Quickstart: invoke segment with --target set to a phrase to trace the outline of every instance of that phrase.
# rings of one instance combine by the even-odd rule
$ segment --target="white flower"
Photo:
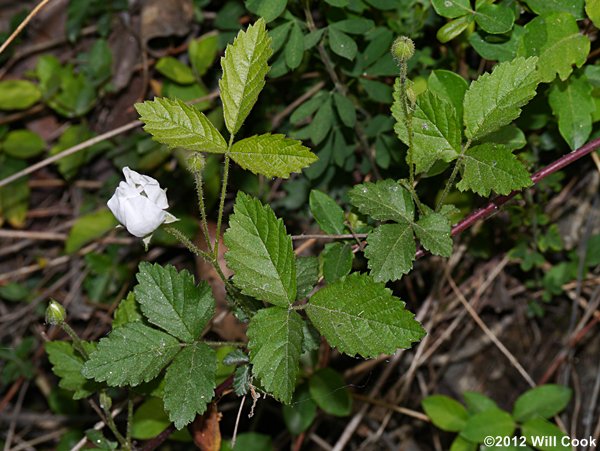
[[[144,238],[146,245],[151,235],[161,224],[173,222],[177,220],[174,216],[165,211],[168,207],[166,191],[160,187],[158,181],[151,177],[137,173],[126,166],[123,170],[125,181],[120,183],[111,199],[107,203],[108,207],[121,224],[134,236]]]

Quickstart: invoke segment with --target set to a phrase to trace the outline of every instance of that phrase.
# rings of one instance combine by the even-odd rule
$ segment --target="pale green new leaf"
[[[135,104],[135,108],[140,115],[140,120],[145,123],[144,130],[151,134],[155,140],[172,148],[179,147],[197,151],[215,153],[224,153],[227,149],[227,145],[223,137],[206,116],[195,108],[177,99],[161,98],[156,97],[154,101],[146,101],[142,103]]]
[[[525,32],[517,54],[524,56],[538,56],[538,65],[541,82],[549,83],[554,80],[557,74],[561,80],[565,81],[573,71],[573,65],[580,67],[585,63],[590,50],[590,41],[588,37],[580,33],[579,27],[575,19],[571,14],[564,12],[560,12],[542,16],[538,16],[525,25]]]
[[[414,230],[417,237],[424,248],[433,254],[448,257],[451,255],[452,251],[451,225],[447,217],[441,214],[433,212],[428,212],[425,216],[421,217],[414,225]]]
[[[277,177],[288,178],[291,172],[298,172],[318,160],[317,156],[313,153],[299,141],[287,138],[282,134],[268,134],[256,135],[236,142],[229,153],[232,159],[243,168],[256,174],[260,174],[270,177]]]
[[[553,111],[554,115],[558,117],[558,122],[560,134],[567,142],[573,151],[583,145],[589,137],[592,130],[592,114],[596,109],[595,103],[592,93],[593,87],[583,73],[569,77],[568,81],[562,82],[557,80],[553,83],[548,97],[549,103]]]
[[[236,286],[240,288],[242,293],[276,305],[287,306],[296,300],[296,273],[295,258],[290,237],[287,233],[282,220],[277,218],[270,207],[264,205],[258,200],[240,191],[234,206],[234,214],[230,216],[230,227],[225,233],[224,238],[228,251],[225,256],[229,266],[235,273],[233,280]]]
[[[340,206],[328,195],[318,190],[312,190],[309,197],[309,202],[311,213],[323,231],[329,234],[342,234],[346,231],[344,223],[344,212]]]
[[[412,228],[407,224],[383,224],[370,233],[367,238],[367,246],[365,250],[365,256],[368,260],[368,266],[371,274],[376,281],[381,281],[398,280],[412,269],[416,251],[416,246]]]
[[[355,186],[349,193],[352,204],[358,208],[361,213],[370,216],[374,219],[382,221],[391,220],[402,223],[412,223],[414,216],[414,204],[410,193],[396,181],[389,179],[373,183],[369,182]]]
[[[523,165],[508,149],[503,146],[492,143],[487,143],[468,149],[464,157],[462,172],[462,179],[456,186],[462,191],[471,190],[483,196],[488,196],[492,190],[499,194],[508,194],[513,190],[524,188],[532,185],[529,173]]]
[[[399,348],[407,348],[424,337],[425,332],[420,323],[415,320],[413,314],[405,309],[405,303],[392,295],[391,291],[382,283],[378,283],[366,274],[354,273],[330,285],[326,286],[312,296],[306,310],[309,317],[313,324],[332,346],[336,347],[342,352],[352,355],[358,354],[364,357],[375,357],[382,353],[392,354]]]
[[[255,104],[265,84],[265,77],[269,69],[268,60],[272,56],[271,39],[267,33],[264,19],[259,19],[256,23],[248,27],[246,31],[240,31],[235,39],[233,44],[229,44],[226,49],[225,54],[221,59],[223,75],[219,82],[220,93],[223,106],[225,123],[228,130],[231,134],[235,134],[239,129]]]
[[[59,387],[70,391],[74,391],[73,399],[83,399],[93,394],[98,388],[98,384],[85,378],[81,373],[84,362],[83,357],[73,349],[73,344],[65,341],[47,341],[44,346],[51,364],[54,374],[60,378]],[[91,353],[94,349],[94,344],[83,342],[85,350]]]
[[[537,57],[525,58],[520,57],[511,61],[498,64],[491,74],[487,73],[472,82],[465,95],[464,102],[464,120],[466,128],[466,136],[471,139],[476,140],[510,123],[520,115],[522,106],[526,104],[535,96],[539,78],[536,68]]]
[[[136,299],[140,306],[142,312],[149,322],[158,326],[167,332],[183,341],[190,343],[199,338],[200,334],[214,314],[215,303],[210,286],[204,280],[196,287],[193,276],[186,270],[179,272],[171,265],[162,266],[158,264],[153,265],[147,262],[142,262],[139,266],[139,271],[136,276],[138,283],[134,289]]]
[[[461,141],[461,127],[456,110],[452,104],[430,92],[426,91],[418,97],[413,114],[412,126],[413,132],[413,160],[416,166],[416,171],[420,173],[428,171],[435,162],[439,160],[449,162],[455,159],[460,153]],[[408,134],[400,93],[401,86],[398,79],[394,87],[394,101],[391,110],[396,122],[394,129],[397,135],[405,144],[409,145]]]
[[[253,365],[253,372],[260,380],[263,387],[277,399],[287,404],[290,402],[295,388],[299,367],[299,363],[303,334],[302,330],[303,320],[296,311],[276,307],[262,309],[253,316],[248,327],[247,333],[249,340],[248,346],[250,351],[250,358]]]
[[[139,322],[133,322],[113,330],[108,337],[101,339],[96,350],[85,364],[82,371],[82,375],[100,382],[104,381],[111,386],[138,385],[143,382],[147,382],[155,378],[159,373],[173,358],[181,350],[179,341],[170,335],[147,326]]]
[[[169,415],[169,419],[174,423],[176,428],[180,429],[194,420],[195,416],[205,412],[207,404],[213,399],[215,385],[216,359],[216,352],[203,343],[193,343],[181,350],[166,370],[164,392],[164,406]]]

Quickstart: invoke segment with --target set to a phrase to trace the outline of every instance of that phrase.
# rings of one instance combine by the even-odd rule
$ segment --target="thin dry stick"
[[[25,381],[21,387],[14,409],[15,418],[11,422],[6,438],[4,446],[4,451],[8,451],[10,450],[16,426],[16,418],[21,410],[25,395],[28,389],[29,385],[29,381]]]
[[[514,356],[503,344],[486,325],[477,313],[466,300],[454,281],[452,277],[448,274],[447,278],[453,291],[454,291],[459,300],[469,314],[486,335],[496,346],[509,361],[511,364],[521,375],[531,387],[535,387],[536,385],[534,381]]]
[[[238,428],[244,404],[246,397],[246,395],[244,395],[241,400],[236,419],[233,433],[231,441],[231,447],[234,448],[236,443],[237,437]]]
[[[280,125],[283,120],[287,116],[300,105],[312,97],[318,92],[325,86],[325,81],[321,81],[315,85],[295,100],[283,110],[279,113],[273,117],[271,124],[271,129],[276,129]]]
[[[19,25],[15,30],[4,43],[0,47],[0,54],[2,54],[7,47],[11,44],[22,31],[25,27],[39,12],[50,0],[42,0],[29,14]]]

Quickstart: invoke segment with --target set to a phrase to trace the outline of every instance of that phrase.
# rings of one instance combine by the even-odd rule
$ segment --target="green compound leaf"
[[[462,179],[456,186],[462,191],[471,190],[486,198],[492,190],[499,194],[508,194],[513,190],[528,187],[532,184],[528,171],[506,147],[492,143],[488,143],[469,148],[464,156],[462,172]]]
[[[248,345],[250,352],[250,356],[254,374],[259,378],[263,387],[277,399],[287,404],[290,403],[295,388],[299,365],[303,335],[302,331],[303,321],[299,314],[293,310],[289,310],[277,307],[272,307],[258,311],[250,321],[247,334],[249,339]]]
[[[232,44],[227,45],[224,57],[221,58],[221,63],[223,75],[219,82],[220,93],[223,106],[226,127],[231,134],[235,134],[239,129],[255,104],[265,84],[265,77],[269,69],[268,60],[272,56],[271,39],[267,33],[264,19],[260,19],[253,25],[249,26],[246,31],[240,31]]]
[[[401,223],[412,223],[414,219],[414,205],[410,193],[396,181],[389,179],[373,183],[369,182],[360,185],[356,185],[349,193],[352,204],[357,207],[360,212],[373,218],[381,221],[392,220]]]
[[[199,338],[202,331],[214,314],[215,303],[210,286],[204,280],[196,287],[193,276],[186,270],[179,272],[171,265],[162,266],[158,264],[153,265],[147,262],[141,262],[137,276],[138,284],[134,289],[135,298],[139,304],[142,312],[149,322],[163,329],[167,332],[183,341],[190,343]]]
[[[457,112],[452,104],[430,92],[426,91],[418,97],[413,116],[412,124],[413,134],[413,157],[417,173],[427,172],[436,161],[441,160],[449,162],[455,159],[460,154],[461,140],[461,124],[458,119]],[[394,87],[394,102],[391,109],[396,121],[394,129],[401,140],[408,145],[409,141],[409,135],[405,123],[405,118],[400,95],[401,86],[398,78]]]
[[[277,177],[288,178],[291,172],[298,172],[318,160],[317,156],[313,153],[298,140],[290,139],[281,134],[269,134],[257,135],[236,142],[229,153],[232,159],[243,168],[256,174],[260,174],[270,177]]]
[[[460,432],[464,427],[468,418],[468,414],[464,406],[455,400],[447,396],[441,395],[432,395],[422,400],[422,406],[425,412],[435,426],[445,431],[454,432]]]
[[[520,57],[511,61],[498,64],[491,74],[487,73],[472,82],[465,95],[464,102],[464,120],[466,128],[466,136],[471,139],[476,140],[494,131],[516,119],[521,114],[521,107],[528,103],[535,95],[539,79],[536,69],[537,58],[524,58]]]
[[[567,142],[573,151],[583,145],[589,137],[592,130],[592,114],[596,109],[594,98],[592,94],[593,87],[584,74],[579,74],[570,77],[567,81],[562,82],[557,80],[553,83],[548,96],[549,103],[553,111],[554,115],[558,117],[558,122],[560,134]]]
[[[83,376],[101,382],[105,381],[110,386],[138,385],[143,382],[148,382],[156,377],[159,373],[173,358],[181,348],[177,339],[163,332],[144,325],[140,322],[133,322],[113,330],[108,337],[101,339],[96,350],[85,364],[82,371]]]
[[[338,243],[329,243],[325,245],[325,248],[321,255],[323,264],[323,275],[327,283],[332,283],[349,274],[352,268],[353,257],[352,248],[349,243]]]
[[[575,18],[569,13],[560,12],[544,16],[536,17],[525,26],[525,31],[518,54],[524,56],[538,56],[538,65],[541,82],[549,83],[554,80],[557,74],[561,80],[565,81],[573,71],[573,65],[580,67],[585,63],[590,50],[590,41],[588,37],[581,34]]]
[[[425,216],[421,217],[413,226],[416,235],[423,247],[433,254],[445,257],[451,257],[453,242],[451,236],[451,225],[447,217],[441,214],[433,212],[428,212]]]
[[[368,235],[367,240],[368,245],[365,250],[365,256],[368,260],[368,265],[371,275],[377,281],[397,280],[412,269],[416,251],[416,246],[412,228],[407,224],[385,224],[378,227]]]
[[[169,414],[169,418],[175,425],[178,430],[193,421],[197,414],[205,413],[207,404],[212,400],[214,394],[216,365],[216,352],[203,343],[193,343],[181,350],[166,370],[164,392],[164,407]]]
[[[73,349],[73,344],[63,341],[46,342],[44,346],[51,364],[54,374],[60,378],[59,387],[70,391],[74,391],[73,399],[83,399],[93,394],[98,388],[98,384],[85,378],[81,373],[84,363],[83,357]],[[87,342],[83,342],[84,347],[88,352],[92,352],[95,348],[93,344]]]
[[[547,384],[530,389],[519,397],[514,404],[513,416],[516,421],[522,422],[537,417],[546,418],[550,418],[563,410],[569,404],[572,394],[571,389],[564,386],[552,384]]]
[[[144,130],[152,135],[155,140],[172,148],[179,147],[197,151],[215,153],[224,153],[227,149],[227,145],[223,137],[206,116],[195,108],[184,103],[179,99],[157,98],[153,101],[146,101],[142,103],[135,104],[135,108],[140,115],[140,120],[145,123]]]
[[[469,0],[432,0],[432,4],[436,12],[440,15],[449,18],[454,18],[465,15],[472,12]]]
[[[391,354],[399,348],[407,348],[424,337],[425,332],[420,323],[415,320],[413,314],[405,309],[405,303],[392,295],[391,291],[382,283],[378,283],[366,274],[354,273],[323,288],[310,298],[306,311],[313,324],[332,346],[349,355],[359,354],[363,357],[375,357],[382,353]]]
[[[237,197],[234,208],[234,214],[230,216],[230,226],[224,236],[225,245],[229,249],[225,256],[228,264],[235,273],[233,280],[236,286],[240,288],[242,293],[272,304],[286,307],[296,300],[296,272],[295,259],[291,239],[287,233],[282,220],[277,218],[270,207],[264,205],[258,200],[244,193],[240,192]]]
[[[346,231],[344,223],[344,212],[340,206],[328,195],[318,190],[312,190],[309,197],[309,202],[311,213],[323,231],[329,234],[342,234]]]
[[[509,32],[512,28],[515,20],[513,9],[503,5],[493,4],[485,2],[476,10],[475,17],[476,22],[485,32],[492,34],[500,34]]]

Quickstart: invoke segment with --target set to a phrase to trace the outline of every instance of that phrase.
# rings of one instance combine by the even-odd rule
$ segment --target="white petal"
[[[149,184],[144,187],[145,193],[150,200],[161,209],[166,209],[169,207],[165,190],[161,188],[158,184],[154,185],[155,184]]]
[[[158,207],[147,198],[143,196],[121,200],[121,213],[125,219],[123,224],[131,234],[140,238],[150,234],[160,226],[164,222],[166,215],[165,211]]]

